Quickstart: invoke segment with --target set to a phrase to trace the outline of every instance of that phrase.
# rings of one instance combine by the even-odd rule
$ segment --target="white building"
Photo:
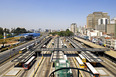
[[[106,18],[100,18],[102,19],[98,19],[98,25],[102,25],[101,24],[105,25],[109,24],[109,20]]]
[[[92,37],[98,37],[102,36],[102,32],[101,32],[97,30],[87,30],[87,36],[89,36],[89,41],[91,38]]]
[[[116,20],[116,16],[115,18],[111,19],[110,24],[115,24]]]
[[[74,34],[75,36],[77,33],[77,24],[76,23],[72,23],[70,27],[70,32],[71,30]]]
[[[95,29],[101,31],[102,32],[106,32],[107,34],[107,24],[109,24],[109,19],[105,18],[101,18],[99,19],[98,20],[98,25],[95,26]]]

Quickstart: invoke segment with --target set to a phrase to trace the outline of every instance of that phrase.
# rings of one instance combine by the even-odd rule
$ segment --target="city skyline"
[[[0,3],[0,10],[1,8],[0,17],[0,27],[6,28],[10,28],[23,27],[27,29],[37,29],[41,28],[44,29],[68,29],[66,28],[70,27],[71,23],[77,23],[77,26],[82,26],[86,25],[86,17],[90,14],[94,12],[106,12],[110,16],[110,20],[111,19],[115,17],[116,17],[115,5],[116,1],[114,0],[101,0],[103,1],[95,0],[94,1],[92,0],[58,0],[59,1],[53,0],[48,0],[50,1],[44,0],[38,0],[40,1],[34,0],[35,1],[27,0],[19,0],[21,1],[15,0],[1,0]]]

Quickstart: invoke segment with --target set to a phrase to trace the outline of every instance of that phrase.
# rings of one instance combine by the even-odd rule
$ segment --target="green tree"
[[[16,34],[17,35],[23,33],[27,33],[26,29],[24,28],[18,28],[20,27],[17,28],[12,30],[12,32]]]
[[[5,33],[10,33],[10,30],[6,28],[4,30]]]
[[[4,28],[0,27],[0,35],[3,35],[3,29]]]
[[[55,32],[49,33],[53,35],[66,36],[73,36],[75,34],[68,29],[66,29],[66,31]]]

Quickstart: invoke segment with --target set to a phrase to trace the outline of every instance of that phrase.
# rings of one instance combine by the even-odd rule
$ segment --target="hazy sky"
[[[71,23],[77,23],[78,26],[82,26],[86,25],[86,19],[87,15],[96,11],[99,12],[107,12],[110,16],[110,18],[116,17],[116,0],[0,0],[0,27],[12,28],[21,27],[25,27],[27,29],[40,29],[38,28],[47,29],[65,29],[69,27]]]

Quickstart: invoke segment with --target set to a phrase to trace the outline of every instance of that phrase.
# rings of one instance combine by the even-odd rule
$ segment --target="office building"
[[[98,20],[98,25],[95,25],[95,29],[99,31],[107,33],[107,24],[109,24],[109,19],[105,18],[101,18],[99,19]]]
[[[71,30],[74,34],[75,36],[77,33],[77,24],[76,23],[72,23],[70,27],[70,32]]]
[[[107,25],[107,34],[109,34],[116,37],[116,18],[112,19],[111,19],[110,23],[111,21],[111,23]]]
[[[87,17],[87,28],[90,28],[95,29],[95,26],[98,25],[98,19],[104,18],[108,18],[106,19],[110,20],[110,15],[109,17],[107,13],[99,12],[94,12],[93,14],[89,14]]]

